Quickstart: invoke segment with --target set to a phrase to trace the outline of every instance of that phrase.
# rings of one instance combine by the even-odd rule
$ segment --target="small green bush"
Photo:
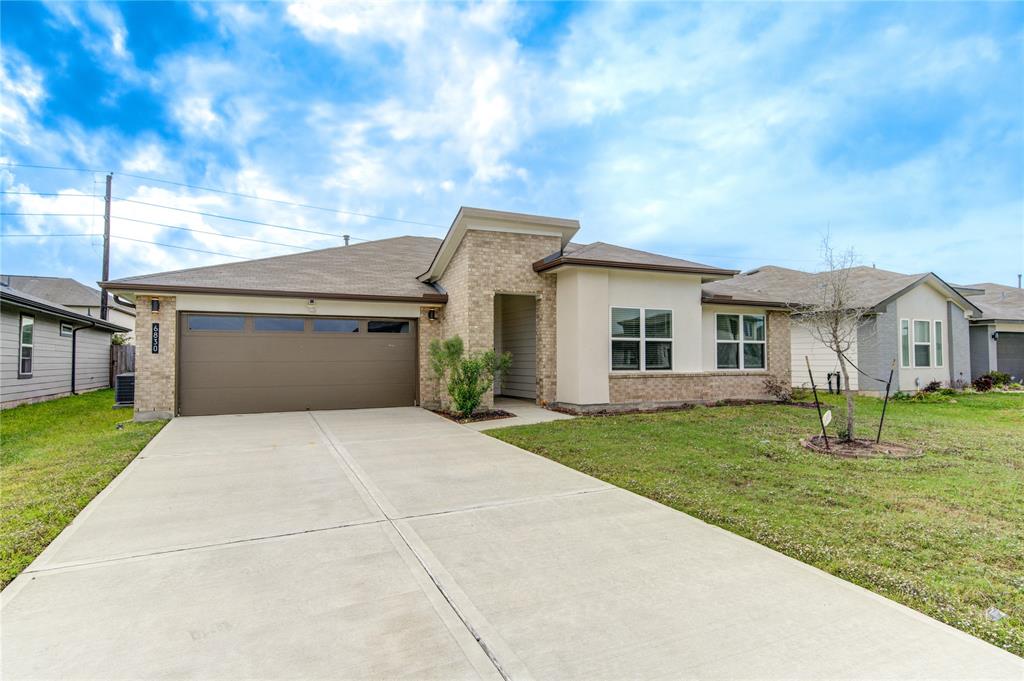
[[[1007,373],[995,370],[993,370],[984,375],[990,378],[993,386],[1001,386],[1008,385],[1011,381],[1011,376]]]
[[[468,417],[478,408],[483,396],[493,385],[495,374],[507,372],[511,364],[512,356],[507,352],[499,356],[492,350],[465,356],[463,340],[458,336],[443,341],[433,340],[429,348],[431,367],[440,380],[446,383],[447,391],[452,400],[453,410],[462,417]]]

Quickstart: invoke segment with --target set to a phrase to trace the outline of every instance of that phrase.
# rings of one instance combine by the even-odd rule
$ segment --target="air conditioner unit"
[[[123,373],[115,376],[115,406],[124,406],[133,405],[134,401],[135,381],[135,373]]]

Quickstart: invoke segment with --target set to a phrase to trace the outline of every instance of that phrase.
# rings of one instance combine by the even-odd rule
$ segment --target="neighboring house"
[[[430,368],[428,349],[432,340],[461,335],[470,353],[495,348],[513,352],[513,364],[501,391],[580,412],[737,399],[769,399],[765,377],[790,382],[789,312],[780,304],[748,301],[739,295],[726,301],[702,300],[701,284],[734,275],[735,271],[601,243],[585,245],[570,242],[579,229],[578,221],[462,207],[444,239],[401,237],[280,257],[127,278],[103,283],[104,289],[136,302],[140,346],[136,358],[136,417],[413,405],[438,406],[448,398]]]
[[[14,289],[60,305],[75,312],[96,319],[100,319],[101,292],[70,278],[23,275],[0,275],[0,283],[4,283]],[[135,323],[135,310],[130,306],[119,302],[107,293],[108,309],[107,321],[130,329],[127,340],[131,344]]]
[[[993,283],[982,283],[957,289],[981,310],[981,314],[971,320],[970,329],[972,379],[993,370],[997,370],[1011,375],[1018,381],[1024,380],[1024,290]]]
[[[891,390],[915,391],[936,380],[946,385],[967,383],[971,376],[969,316],[980,314],[979,309],[954,288],[932,273],[907,275],[869,267],[854,267],[846,274],[853,296],[852,307],[868,311],[847,356],[864,374],[849,366],[851,388],[870,394],[883,392],[894,359],[896,363]],[[820,387],[827,385],[828,375],[841,371],[835,353],[815,338],[806,324],[800,323],[799,307],[814,304],[819,298],[827,273],[809,273],[780,267],[764,266],[729,279],[704,284],[705,293],[718,297],[737,296],[788,306],[794,313],[791,335],[792,385],[809,387],[810,381],[805,357],[809,359],[815,383]]]
[[[5,285],[0,280],[0,407],[4,408],[23,403],[41,401],[109,386],[111,334],[128,332],[127,327],[92,318],[55,303]]]

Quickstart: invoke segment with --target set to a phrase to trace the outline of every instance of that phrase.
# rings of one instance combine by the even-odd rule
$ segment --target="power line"
[[[240,256],[221,252],[216,252],[195,248],[138,239],[116,235],[111,235],[112,238],[159,246],[162,247],[184,250],[213,255],[229,257],[243,260],[248,259],[244,256]],[[72,237],[102,237],[102,234],[90,233],[46,234],[28,234],[20,233],[18,234],[0,234],[0,238],[22,237],[33,238]]]
[[[269,241],[235,235],[224,234],[217,232],[190,228],[124,217],[114,215],[112,218],[116,220],[123,220],[148,225],[209,235],[226,238],[236,239],[271,245],[280,246],[305,250],[315,250],[304,246]]]
[[[446,229],[447,225],[384,216],[362,212],[327,207],[266,197],[210,187],[189,184],[166,179],[123,172],[118,172],[114,174],[136,179],[155,182],[197,190],[211,192],[243,198],[299,207],[309,209],[370,219],[437,228]],[[3,165],[26,168],[98,173],[106,171],[84,168],[15,163],[6,161]]]
[[[344,238],[343,234],[332,233],[289,226],[230,216],[208,212],[154,203],[121,197],[112,197],[116,200],[136,204],[188,213],[202,216],[233,221],[294,231],[333,237],[338,238]],[[360,239],[349,237],[355,240],[365,241],[364,239]]]

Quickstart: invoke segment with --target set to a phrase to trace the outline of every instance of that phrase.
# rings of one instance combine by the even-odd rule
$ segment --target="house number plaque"
[[[159,353],[159,343],[160,339],[159,334],[159,323],[152,323],[151,344],[151,349],[152,353]]]

